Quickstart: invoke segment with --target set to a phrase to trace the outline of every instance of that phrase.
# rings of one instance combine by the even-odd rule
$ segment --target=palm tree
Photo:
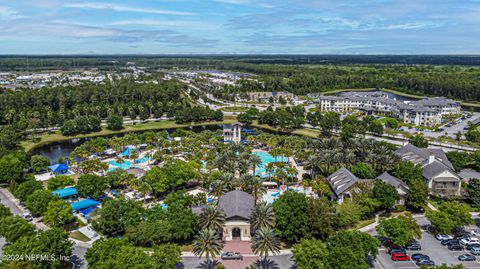
[[[217,205],[218,203],[219,199],[226,191],[227,193],[227,187],[225,183],[223,181],[219,180],[214,180],[210,185],[210,187],[209,194],[217,198]]]
[[[266,192],[266,188],[264,184],[263,186],[263,180],[259,177],[254,176],[250,181],[250,185],[249,188],[254,198],[254,202],[256,206],[258,199],[258,198]]]
[[[249,160],[251,167],[252,165],[253,175],[255,175],[256,169],[256,167],[262,165],[262,161],[260,157],[256,155],[251,155],[251,156]]]
[[[252,248],[253,252],[263,258],[262,264],[262,268],[265,269],[269,253],[276,254],[280,253],[280,241],[278,237],[275,233],[273,229],[265,227],[258,230],[255,235],[252,241]]]
[[[207,264],[207,268],[212,268],[213,263],[210,262],[210,258],[215,259],[215,256],[220,255],[221,251],[223,247],[222,243],[217,233],[213,230],[207,229],[203,229],[195,237],[193,245],[193,252],[196,256],[201,258],[204,254],[206,259]]]
[[[264,202],[257,204],[253,210],[251,215],[250,218],[251,225],[253,226],[254,230],[258,230],[266,227],[269,228],[273,228],[275,225],[275,217],[273,207],[265,202]]]
[[[225,214],[217,205],[213,204],[210,204],[203,208],[201,213],[199,217],[199,226],[203,229],[208,229],[216,231],[218,231],[222,229],[225,222]]]
[[[235,187],[235,178],[233,174],[229,173],[222,173],[219,178],[219,180],[223,182],[225,185],[228,191],[233,190]]]

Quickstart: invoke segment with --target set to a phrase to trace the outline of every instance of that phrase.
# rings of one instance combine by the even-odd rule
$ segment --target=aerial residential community
[[[41,0],[37,1],[0,1],[0,225],[0,269],[341,269],[480,269],[480,63],[478,1],[299,1],[283,0],[126,1]]]

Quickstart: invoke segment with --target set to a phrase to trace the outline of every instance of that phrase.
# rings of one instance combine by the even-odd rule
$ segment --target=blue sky
[[[0,54],[243,54],[247,53],[282,54],[480,54],[480,0],[318,0],[314,1],[296,0],[125,0],[108,1],[96,0],[89,1],[62,0],[0,0]]]

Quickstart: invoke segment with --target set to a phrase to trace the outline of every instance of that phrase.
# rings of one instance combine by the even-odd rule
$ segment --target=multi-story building
[[[441,123],[442,116],[450,114],[459,114],[461,109],[460,103],[443,97],[426,98],[416,101],[408,102],[404,102],[389,98],[386,92],[378,91],[372,92],[349,92],[343,93],[339,96],[320,96],[318,101],[320,106],[320,111],[332,111],[341,113],[344,112],[359,110],[367,112],[369,114],[381,114],[393,116],[406,123],[427,126],[435,126]]]
[[[431,193],[444,196],[456,196],[460,195],[461,187],[461,179],[455,172],[453,166],[442,149],[435,149],[431,148],[427,149],[418,148],[411,144],[407,144],[396,151],[396,154],[400,156],[404,161],[409,161],[417,165],[421,165],[422,169],[422,174],[427,185]]]
[[[269,102],[272,97],[274,101],[278,101],[281,98],[293,100],[296,99],[295,95],[289,92],[249,92],[248,95],[250,99],[250,100],[258,102]]]

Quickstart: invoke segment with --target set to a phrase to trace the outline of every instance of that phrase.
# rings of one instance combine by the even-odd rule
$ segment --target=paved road
[[[290,269],[293,267],[293,263],[291,259],[292,255],[290,254],[285,254],[283,255],[278,255],[270,257],[271,263],[273,266],[270,268],[286,269]],[[205,268],[205,259],[199,259],[195,257],[182,257],[182,259],[185,269],[192,269]],[[238,266],[235,266],[236,264],[231,265],[228,267],[233,269],[240,268],[242,269],[247,267],[249,263],[254,261],[253,257],[246,257],[243,262],[238,260]]]

